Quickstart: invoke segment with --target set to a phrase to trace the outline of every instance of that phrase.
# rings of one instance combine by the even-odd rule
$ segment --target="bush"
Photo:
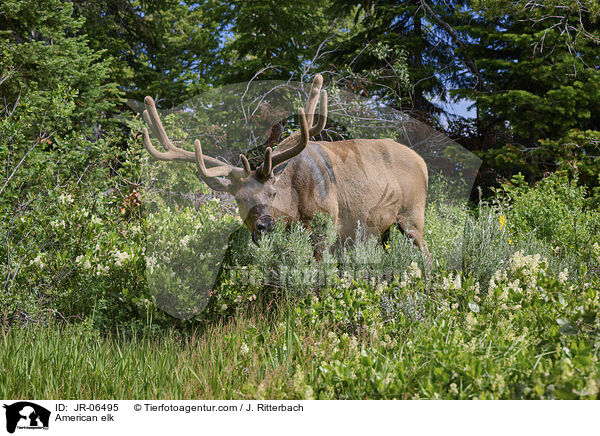
[[[207,304],[216,283],[221,263],[227,249],[227,238],[240,224],[239,220],[231,215],[222,213],[217,199],[205,202],[197,209],[191,205],[176,206],[172,209],[159,199],[154,199],[162,206],[151,205],[156,208],[155,213],[149,213],[147,218],[148,232],[146,248],[146,271],[145,278],[154,301],[158,307],[175,317],[186,319],[201,313]]]
[[[465,223],[469,216],[469,211],[465,204],[441,200],[431,203],[429,203],[425,213],[425,239],[428,245],[432,258],[433,266],[442,270],[452,270],[462,268],[462,241],[465,230]]]
[[[9,219],[4,221],[1,236],[5,242],[0,252],[4,260],[0,267],[0,272],[5,279],[4,290],[0,295],[0,304],[6,318],[13,321],[34,322],[48,318],[92,317],[99,326],[112,325],[140,317],[141,301],[148,297],[143,280],[144,251],[144,224],[137,219],[126,219],[137,207],[135,190],[129,192],[123,201],[119,194],[127,193],[127,187],[112,194],[89,189],[91,181],[83,176],[77,185],[70,180],[62,186],[44,187],[37,193],[30,192],[28,201]]]
[[[468,216],[465,223],[462,247],[462,270],[465,275],[470,274],[482,285],[484,290],[486,290],[493,273],[500,268],[505,266],[511,251],[510,240],[505,224],[505,216],[497,214],[492,208],[481,205],[476,217]]]
[[[586,188],[569,179],[564,173],[555,173],[544,179],[532,188],[528,187],[521,175],[516,176],[511,179],[511,183],[505,183],[496,192],[495,203],[506,216],[506,223],[515,239],[522,240],[532,234],[536,238],[549,244],[556,252],[563,253],[568,256],[576,255],[581,263],[593,263],[592,246],[600,241],[600,212],[586,208]]]
[[[353,241],[340,245],[334,243],[336,235],[331,217],[324,214],[316,214],[308,229],[298,222],[289,226],[279,220],[274,231],[263,236],[257,245],[252,243],[250,234],[244,227],[235,232],[230,240],[230,253],[226,256],[227,261],[212,303],[203,317],[212,318],[219,313],[230,313],[242,302],[251,301],[267,289],[279,295],[294,298],[302,298],[328,288],[347,287],[354,283],[364,281],[371,283],[385,282],[390,283],[401,278],[409,271],[425,271],[427,267],[426,257],[398,229],[392,228],[387,244],[382,245],[375,236],[368,236],[360,226]],[[321,250],[322,258],[317,260],[314,255],[316,248]]]

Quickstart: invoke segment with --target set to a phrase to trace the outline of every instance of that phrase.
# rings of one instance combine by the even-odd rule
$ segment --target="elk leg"
[[[413,244],[417,246],[419,249],[425,253],[431,263],[431,259],[427,244],[424,238],[423,233],[416,229],[412,229],[406,232],[412,240]]]
[[[431,257],[429,251],[428,246],[424,238],[424,234],[422,229],[424,228],[424,222],[417,220],[412,222],[410,218],[401,217],[397,220],[397,224],[402,233],[409,237],[415,246],[425,253],[425,254],[431,266]],[[389,229],[387,232],[389,233]]]

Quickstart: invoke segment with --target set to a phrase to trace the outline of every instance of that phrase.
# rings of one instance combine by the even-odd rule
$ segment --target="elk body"
[[[362,223],[370,234],[385,238],[394,223],[428,254],[427,245],[423,236],[425,207],[428,185],[427,167],[423,159],[411,149],[390,139],[359,139],[329,142],[323,141],[309,141],[310,137],[319,134],[327,123],[327,91],[321,91],[322,77],[318,74],[313,82],[306,109],[298,108],[300,129],[279,144],[275,152],[270,148],[266,149],[262,164],[252,170],[245,156],[241,155],[242,169],[203,155],[199,140],[195,140],[195,152],[179,149],[170,142],[163,128],[152,99],[146,96],[144,117],[151,130],[167,151],[161,152],[155,149],[150,140],[147,130],[143,129],[144,145],[150,154],[160,160],[182,160],[196,162],[199,178],[214,190],[230,192],[235,198],[241,218],[257,242],[261,233],[273,230],[276,219],[281,217],[291,222],[299,221],[308,226],[316,211],[326,212],[332,217],[342,241],[354,237],[358,224]],[[313,116],[318,100],[320,108],[318,119],[313,126]]]

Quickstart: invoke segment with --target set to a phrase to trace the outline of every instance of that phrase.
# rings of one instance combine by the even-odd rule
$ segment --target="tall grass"
[[[55,398],[72,399],[119,399],[245,398],[244,387],[276,382],[285,384],[289,371],[291,347],[282,346],[299,333],[287,329],[294,329],[295,325],[283,322],[283,328],[275,328],[266,317],[254,314],[239,315],[233,319],[212,325],[201,333],[197,331],[187,334],[173,330],[152,336],[126,330],[109,336],[102,336],[81,326],[38,326],[27,328],[13,328],[0,334],[0,397],[9,399],[24,398],[49,399]],[[260,332],[261,348],[253,347],[251,353],[246,352],[248,344],[243,345],[246,332]],[[319,331],[300,333],[318,340]],[[281,353],[284,347],[290,352]],[[286,319],[284,313],[279,319]]]

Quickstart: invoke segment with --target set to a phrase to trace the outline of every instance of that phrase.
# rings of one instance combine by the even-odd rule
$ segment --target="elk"
[[[257,243],[262,233],[272,231],[278,218],[282,218],[289,223],[299,221],[308,226],[316,211],[322,211],[331,216],[342,241],[353,237],[360,222],[370,234],[386,239],[391,226],[396,225],[429,257],[427,245],[424,239],[424,214],[428,185],[428,171],[424,160],[415,151],[391,139],[358,139],[335,141],[309,141],[310,137],[318,135],[327,123],[327,92],[321,89],[323,78],[318,74],[314,79],[305,109],[298,108],[299,129],[281,142],[273,151],[270,146],[265,149],[263,162],[253,170],[245,156],[240,154],[242,167],[236,167],[203,154],[200,141],[195,139],[195,152],[177,148],[169,139],[163,127],[152,98],[146,96],[143,116],[153,134],[165,148],[165,152],[158,151],[153,145],[146,128],[142,130],[145,149],[156,159],[170,161],[175,160],[195,162],[199,178],[214,190],[230,192],[236,200],[241,218],[252,234],[253,241]],[[318,102],[320,111],[315,124],[312,119]]]

